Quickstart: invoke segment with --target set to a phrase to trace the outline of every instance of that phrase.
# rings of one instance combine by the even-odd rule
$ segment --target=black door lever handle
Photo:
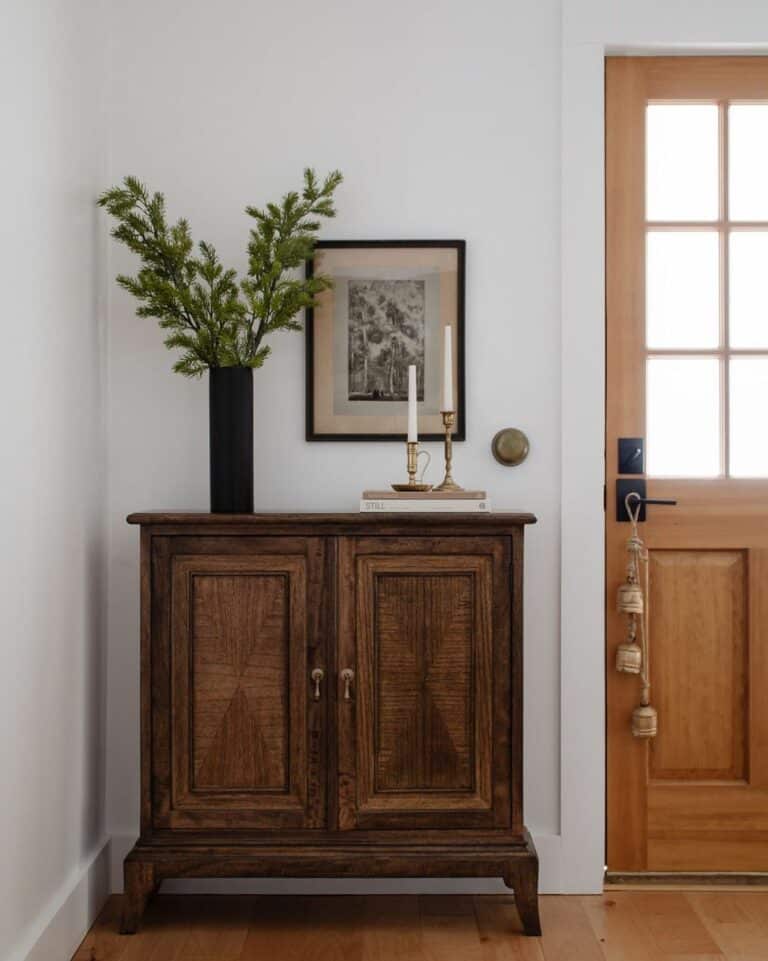
[[[626,500],[629,496],[630,501],[640,505],[637,521],[643,523],[646,519],[646,505],[676,506],[678,502],[674,499],[654,498],[646,497],[646,480],[642,478],[619,478],[616,482],[616,520],[620,522],[629,522],[630,518],[627,512]]]
[[[634,494],[635,499],[640,503],[645,504],[671,506],[677,506],[677,500],[673,499],[651,498],[642,497],[634,492],[630,492],[630,497]]]

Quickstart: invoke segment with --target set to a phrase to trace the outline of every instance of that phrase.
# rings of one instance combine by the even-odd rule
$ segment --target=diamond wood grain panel
[[[510,826],[512,816],[510,792],[510,665],[506,645],[510,620],[508,597],[509,558],[504,540],[463,538],[361,539],[344,539],[340,546],[341,585],[339,665],[355,667],[354,697],[339,701],[339,826],[344,830],[408,829],[435,826],[460,829]]]
[[[473,584],[471,575],[425,575],[379,575],[375,582],[376,630],[374,638],[376,671],[376,725],[375,786],[377,791],[416,789],[470,790],[473,786],[472,743],[472,704]]]
[[[289,747],[287,576],[272,574],[242,574],[234,576],[197,575],[192,578],[192,684],[193,788],[264,788],[288,790],[287,752]]]
[[[324,543],[321,539],[177,538],[171,545],[178,551],[169,558],[171,619],[168,649],[160,647],[155,661],[154,716],[153,826],[159,828],[244,830],[283,827],[320,827],[326,823],[325,785],[321,773],[326,751],[320,736],[324,728],[325,702],[308,699],[311,669],[326,665],[324,646],[327,605],[322,598]],[[163,559],[158,554],[157,573],[163,570]],[[170,692],[171,708],[164,706]]]

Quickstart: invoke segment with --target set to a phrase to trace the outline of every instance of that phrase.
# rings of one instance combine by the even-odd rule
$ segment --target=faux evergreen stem
[[[200,376],[207,368],[232,366],[261,367],[271,351],[262,340],[277,330],[300,330],[299,311],[314,306],[317,295],[332,286],[330,278],[319,273],[309,278],[296,278],[295,271],[312,257],[322,218],[335,217],[333,194],[343,179],[340,171],[333,171],[320,182],[312,169],[305,169],[302,193],[291,191],[278,203],[268,203],[264,209],[248,206],[245,212],[256,221],[248,242],[248,266],[245,278],[239,279],[236,270],[223,268],[213,245],[200,240],[196,251],[187,220],[181,219],[171,226],[167,222],[164,194],[151,192],[136,177],[125,177],[122,184],[104,192],[97,201],[117,222],[111,235],[139,256],[141,265],[136,276],[117,275],[117,283],[139,301],[137,316],[155,317],[166,332],[165,346],[182,351],[173,370],[188,376]]]

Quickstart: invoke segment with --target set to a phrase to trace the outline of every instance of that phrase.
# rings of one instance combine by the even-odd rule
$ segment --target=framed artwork
[[[306,312],[306,437],[308,441],[339,441],[404,440],[406,434],[408,365],[416,365],[419,415],[419,435],[422,440],[443,440],[444,431],[440,414],[445,328],[451,327],[454,403],[457,415],[453,440],[466,439],[464,368],[465,241],[399,241],[318,241],[313,259],[306,264],[307,276],[320,272],[333,278],[334,288],[319,295],[315,309]]]

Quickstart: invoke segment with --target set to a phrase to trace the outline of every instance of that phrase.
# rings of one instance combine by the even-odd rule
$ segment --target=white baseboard
[[[500,879],[464,878],[396,878],[390,879],[292,878],[200,878],[164,882],[161,889],[163,893],[258,894],[423,894],[497,894],[510,893]],[[560,893],[560,835],[534,835],[534,841],[540,858],[540,894]],[[121,893],[123,889],[122,860],[136,841],[136,836],[117,835],[112,838],[112,893]]]
[[[36,919],[20,936],[18,944],[6,961],[69,961],[108,898],[110,891],[110,876],[111,846],[109,840],[105,840],[86,861],[75,869],[45,906]]]

